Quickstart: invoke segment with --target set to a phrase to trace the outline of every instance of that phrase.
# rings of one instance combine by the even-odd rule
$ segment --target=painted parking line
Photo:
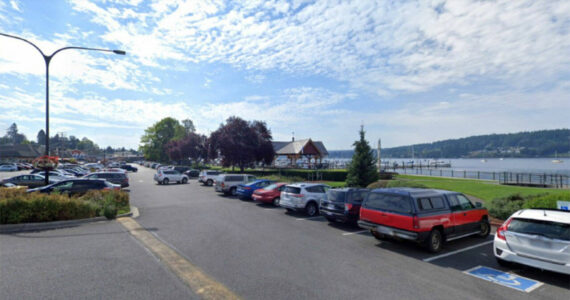
[[[544,283],[513,274],[482,266],[478,266],[465,271],[463,273],[488,281],[520,291],[528,293],[539,287]]]
[[[351,232],[347,232],[341,234],[344,236],[345,236],[357,234],[368,232],[370,230],[362,230],[361,231]]]
[[[424,259],[423,260],[424,262],[428,262],[442,258],[457,254],[458,253],[459,253],[471,250],[475,248],[483,246],[494,242],[491,240],[482,243],[464,248],[454,251],[440,255]]]
[[[322,216],[316,216],[314,217],[298,218],[295,220],[310,220],[314,219],[323,218]]]

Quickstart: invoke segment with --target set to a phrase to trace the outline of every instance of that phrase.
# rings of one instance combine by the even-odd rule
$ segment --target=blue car
[[[270,180],[264,179],[260,179],[246,184],[239,184],[236,192],[237,196],[241,199],[251,199],[252,195],[255,190],[263,188],[269,185],[274,183],[275,182]]]

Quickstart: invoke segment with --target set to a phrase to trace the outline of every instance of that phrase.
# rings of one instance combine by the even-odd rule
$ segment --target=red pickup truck
[[[481,207],[480,202],[475,205],[461,193],[439,190],[408,188],[393,188],[389,189],[374,189],[364,201],[361,208],[358,224],[361,228],[370,230],[374,237],[380,240],[389,237],[415,241],[425,246],[431,252],[441,251],[444,241],[449,241],[473,235],[484,237],[488,236],[490,227],[487,209]]]

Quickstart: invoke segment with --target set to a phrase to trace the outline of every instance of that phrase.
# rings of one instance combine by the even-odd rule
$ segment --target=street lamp
[[[94,48],[80,47],[67,47],[61,48],[55,51],[50,55],[45,55],[43,51],[37,46],[31,42],[23,38],[11,35],[0,33],[0,35],[20,40],[32,45],[35,49],[39,51],[43,58],[45,62],[46,68],[46,128],[45,155],[49,157],[49,65],[53,57],[58,53],[64,50],[72,49],[85,50],[89,50],[107,52],[111,52],[115,54],[121,55],[125,55],[127,53],[122,50],[115,50]],[[49,173],[47,169],[45,171],[45,184],[48,185],[49,183]]]

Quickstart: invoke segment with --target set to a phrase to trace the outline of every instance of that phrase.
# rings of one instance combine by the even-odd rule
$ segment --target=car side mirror
[[[476,206],[477,208],[481,208],[483,206],[482,203],[478,202],[476,202]]]

